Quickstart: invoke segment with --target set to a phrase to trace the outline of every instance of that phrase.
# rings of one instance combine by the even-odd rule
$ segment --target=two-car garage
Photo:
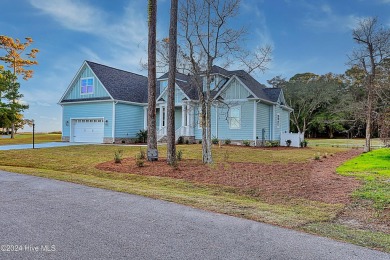
[[[71,119],[71,142],[77,142],[98,143],[103,143],[104,135],[104,118],[92,118],[94,119],[88,118],[90,119]]]

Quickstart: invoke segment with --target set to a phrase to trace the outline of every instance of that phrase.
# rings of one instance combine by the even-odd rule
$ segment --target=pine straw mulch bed
[[[361,153],[361,150],[352,149],[346,152],[341,152],[320,160],[310,160],[304,163],[291,163],[283,164],[279,163],[265,164],[259,163],[225,162],[217,163],[211,166],[205,165],[198,160],[183,160],[178,163],[178,167],[176,170],[167,164],[165,159],[161,159],[156,162],[151,162],[145,161],[144,167],[140,167],[136,166],[134,158],[125,158],[119,164],[112,161],[101,163],[95,167],[101,170],[122,173],[124,174],[129,173],[147,176],[154,176],[174,178],[200,183],[222,185],[237,188],[241,193],[259,197],[269,202],[282,202],[288,199],[305,199],[329,203],[339,203],[346,204],[350,202],[352,192],[361,185],[359,181],[354,178],[341,176],[335,173],[335,169],[345,161],[356,156]]]

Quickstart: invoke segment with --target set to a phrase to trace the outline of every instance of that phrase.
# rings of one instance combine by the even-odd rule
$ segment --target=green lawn
[[[140,147],[105,145],[84,145],[67,147],[30,150],[6,151],[0,151],[0,169],[27,174],[77,183],[85,185],[145,196],[170,201],[203,209],[264,222],[324,235],[366,246],[374,246],[359,238],[361,233],[348,231],[347,236],[345,229],[332,229],[332,232],[316,228],[326,223],[332,223],[346,205],[325,203],[301,199],[291,199],[277,203],[269,203],[265,199],[248,195],[244,195],[234,188],[218,185],[210,185],[176,179],[107,172],[96,169],[95,165],[102,162],[113,160],[114,152],[119,149],[123,150],[125,157],[134,157],[139,151]],[[316,153],[336,154],[346,149],[333,147],[313,147],[304,149],[274,150],[255,149],[250,147],[224,146],[220,148],[213,148],[213,154],[216,162],[223,162],[228,157],[229,161],[272,163],[305,162],[312,159]],[[179,145],[176,150],[183,150],[183,159],[201,159],[201,145]],[[390,245],[386,244],[390,235],[367,231],[367,236],[374,237],[376,242],[375,246],[390,253]],[[166,153],[166,147],[162,145],[159,149],[160,156],[164,157]]]
[[[25,133],[21,134],[16,134],[14,139],[6,138],[2,138],[0,135],[0,145],[10,145],[23,144],[27,144],[32,143],[32,133]],[[35,143],[56,142],[60,142],[61,140],[61,134],[46,134],[38,133],[40,134],[35,134]]]
[[[312,147],[348,147],[346,148],[364,147],[365,143],[365,139],[361,138],[347,139],[331,139],[313,138],[309,138],[308,141],[308,145]],[[383,142],[378,138],[375,138],[371,140],[371,144],[373,148],[379,148],[384,146]]]
[[[363,187],[355,191],[354,195],[359,198],[371,200],[376,208],[381,209],[390,209],[390,148],[384,148],[362,154],[358,157],[351,160],[345,163],[337,169],[337,172],[346,176],[354,176],[364,180],[365,184]]]

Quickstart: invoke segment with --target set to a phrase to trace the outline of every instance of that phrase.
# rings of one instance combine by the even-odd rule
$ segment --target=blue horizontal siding
[[[265,130],[264,133],[264,139],[269,141],[270,137],[270,105],[269,105],[262,103],[258,103],[257,106],[257,129],[256,129],[259,140],[262,140],[263,136],[263,129]]]
[[[253,140],[253,126],[254,124],[253,119],[254,117],[253,102],[247,101],[249,102],[239,102],[241,103],[236,102],[233,106],[240,105],[241,107],[241,127],[238,129],[229,129],[229,121],[226,116],[228,112],[219,108],[217,113],[224,116],[219,117],[218,124],[218,138],[221,139],[244,140]],[[215,128],[215,124],[214,125]]]
[[[63,105],[63,113],[62,132],[64,137],[70,137],[70,123],[72,118],[103,118],[104,120],[108,120],[108,122],[104,124],[104,137],[112,137],[112,114],[113,102],[96,102],[91,103],[69,104]],[[68,127],[66,124],[67,120],[69,123]]]
[[[276,105],[277,106],[274,106],[275,111],[273,120],[274,130],[273,140],[280,140],[280,133],[283,132],[289,132],[289,111],[286,110],[281,107]],[[281,115],[280,116],[280,125],[278,128],[277,121],[277,114]]]
[[[64,99],[81,99],[90,98],[105,97],[109,97],[109,95],[103,86],[100,82],[94,75],[94,74],[87,64],[84,64],[78,75],[76,77],[68,92],[65,96]],[[81,84],[80,82],[81,78],[88,78],[91,77],[94,79],[94,93],[92,94],[81,94]]]
[[[144,128],[144,107],[135,105],[119,103],[115,105],[115,116],[116,120],[115,129],[115,138],[135,138],[137,133]]]

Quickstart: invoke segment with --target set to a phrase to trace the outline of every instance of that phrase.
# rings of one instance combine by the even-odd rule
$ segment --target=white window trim
[[[94,94],[95,86],[95,81],[94,77],[83,77],[85,78],[80,78],[80,94],[83,95],[89,95]],[[82,93],[82,85],[81,85],[83,80],[87,80],[88,82],[88,79],[92,79],[93,81],[93,86],[92,84],[93,90],[92,92]],[[87,92],[88,90],[88,85],[87,87]]]
[[[241,110],[242,112],[242,106],[240,105],[236,105],[238,106],[234,106],[230,108],[229,113],[229,120],[228,125],[229,123],[229,129],[234,130],[236,130],[241,129],[242,121],[242,115]],[[233,108],[239,108],[239,127],[236,127],[232,128],[231,125],[231,112]]]

